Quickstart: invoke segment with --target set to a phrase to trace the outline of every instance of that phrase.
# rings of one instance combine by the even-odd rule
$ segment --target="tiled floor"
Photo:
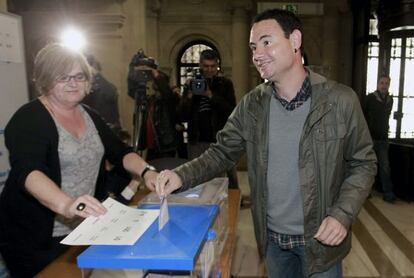
[[[343,262],[343,273],[346,278],[366,278],[373,277],[390,278],[409,277],[414,278],[414,204],[401,201],[391,204],[384,202],[379,195],[374,194],[365,204],[353,226],[353,247],[350,253]],[[239,215],[238,238],[232,269],[232,275],[236,277],[266,277],[265,267],[258,257],[251,218],[250,209],[242,208]],[[239,172],[239,179],[243,195],[249,196],[246,172]]]

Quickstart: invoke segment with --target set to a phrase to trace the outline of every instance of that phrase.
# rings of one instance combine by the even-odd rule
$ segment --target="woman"
[[[144,176],[149,189],[154,190],[153,183],[149,180],[155,180],[156,172],[141,158],[115,136],[101,118],[87,107],[79,104],[90,89],[91,79],[91,72],[86,60],[82,55],[57,44],[51,44],[40,50],[35,59],[34,72],[34,82],[41,96],[37,99],[22,106],[12,117],[5,129],[5,142],[10,154],[11,170],[0,199],[0,250],[12,277],[32,277],[67,248],[59,243],[82,219],[92,215],[96,216],[104,214],[106,210],[99,200],[105,195],[104,180],[104,164],[105,158],[114,165],[120,165],[133,174]]]

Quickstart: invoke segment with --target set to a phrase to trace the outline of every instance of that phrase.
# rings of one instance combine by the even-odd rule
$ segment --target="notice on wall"
[[[17,63],[22,63],[23,61],[22,45],[21,36],[19,30],[19,20],[13,17],[4,16],[0,16],[0,62]]]
[[[9,120],[18,108],[28,101],[28,97],[27,78],[24,60],[24,51],[22,30],[21,17],[10,13],[0,13],[0,192],[2,191],[10,171],[9,158],[8,151],[4,143],[5,139],[4,130]]]

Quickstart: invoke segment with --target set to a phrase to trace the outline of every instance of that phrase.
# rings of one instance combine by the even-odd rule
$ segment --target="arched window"
[[[192,77],[193,70],[199,67],[199,63],[200,53],[204,50],[208,49],[212,49],[218,52],[215,46],[207,41],[201,40],[196,40],[198,41],[193,41],[184,46],[180,52],[177,58],[177,85],[181,85],[185,84],[186,80]],[[220,67],[220,60],[219,65]]]

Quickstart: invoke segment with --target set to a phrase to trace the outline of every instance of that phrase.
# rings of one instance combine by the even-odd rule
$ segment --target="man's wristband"
[[[152,171],[156,171],[156,168],[154,166],[147,164],[141,174],[140,173],[141,178],[145,178],[144,177],[146,173],[146,172],[151,170]]]

